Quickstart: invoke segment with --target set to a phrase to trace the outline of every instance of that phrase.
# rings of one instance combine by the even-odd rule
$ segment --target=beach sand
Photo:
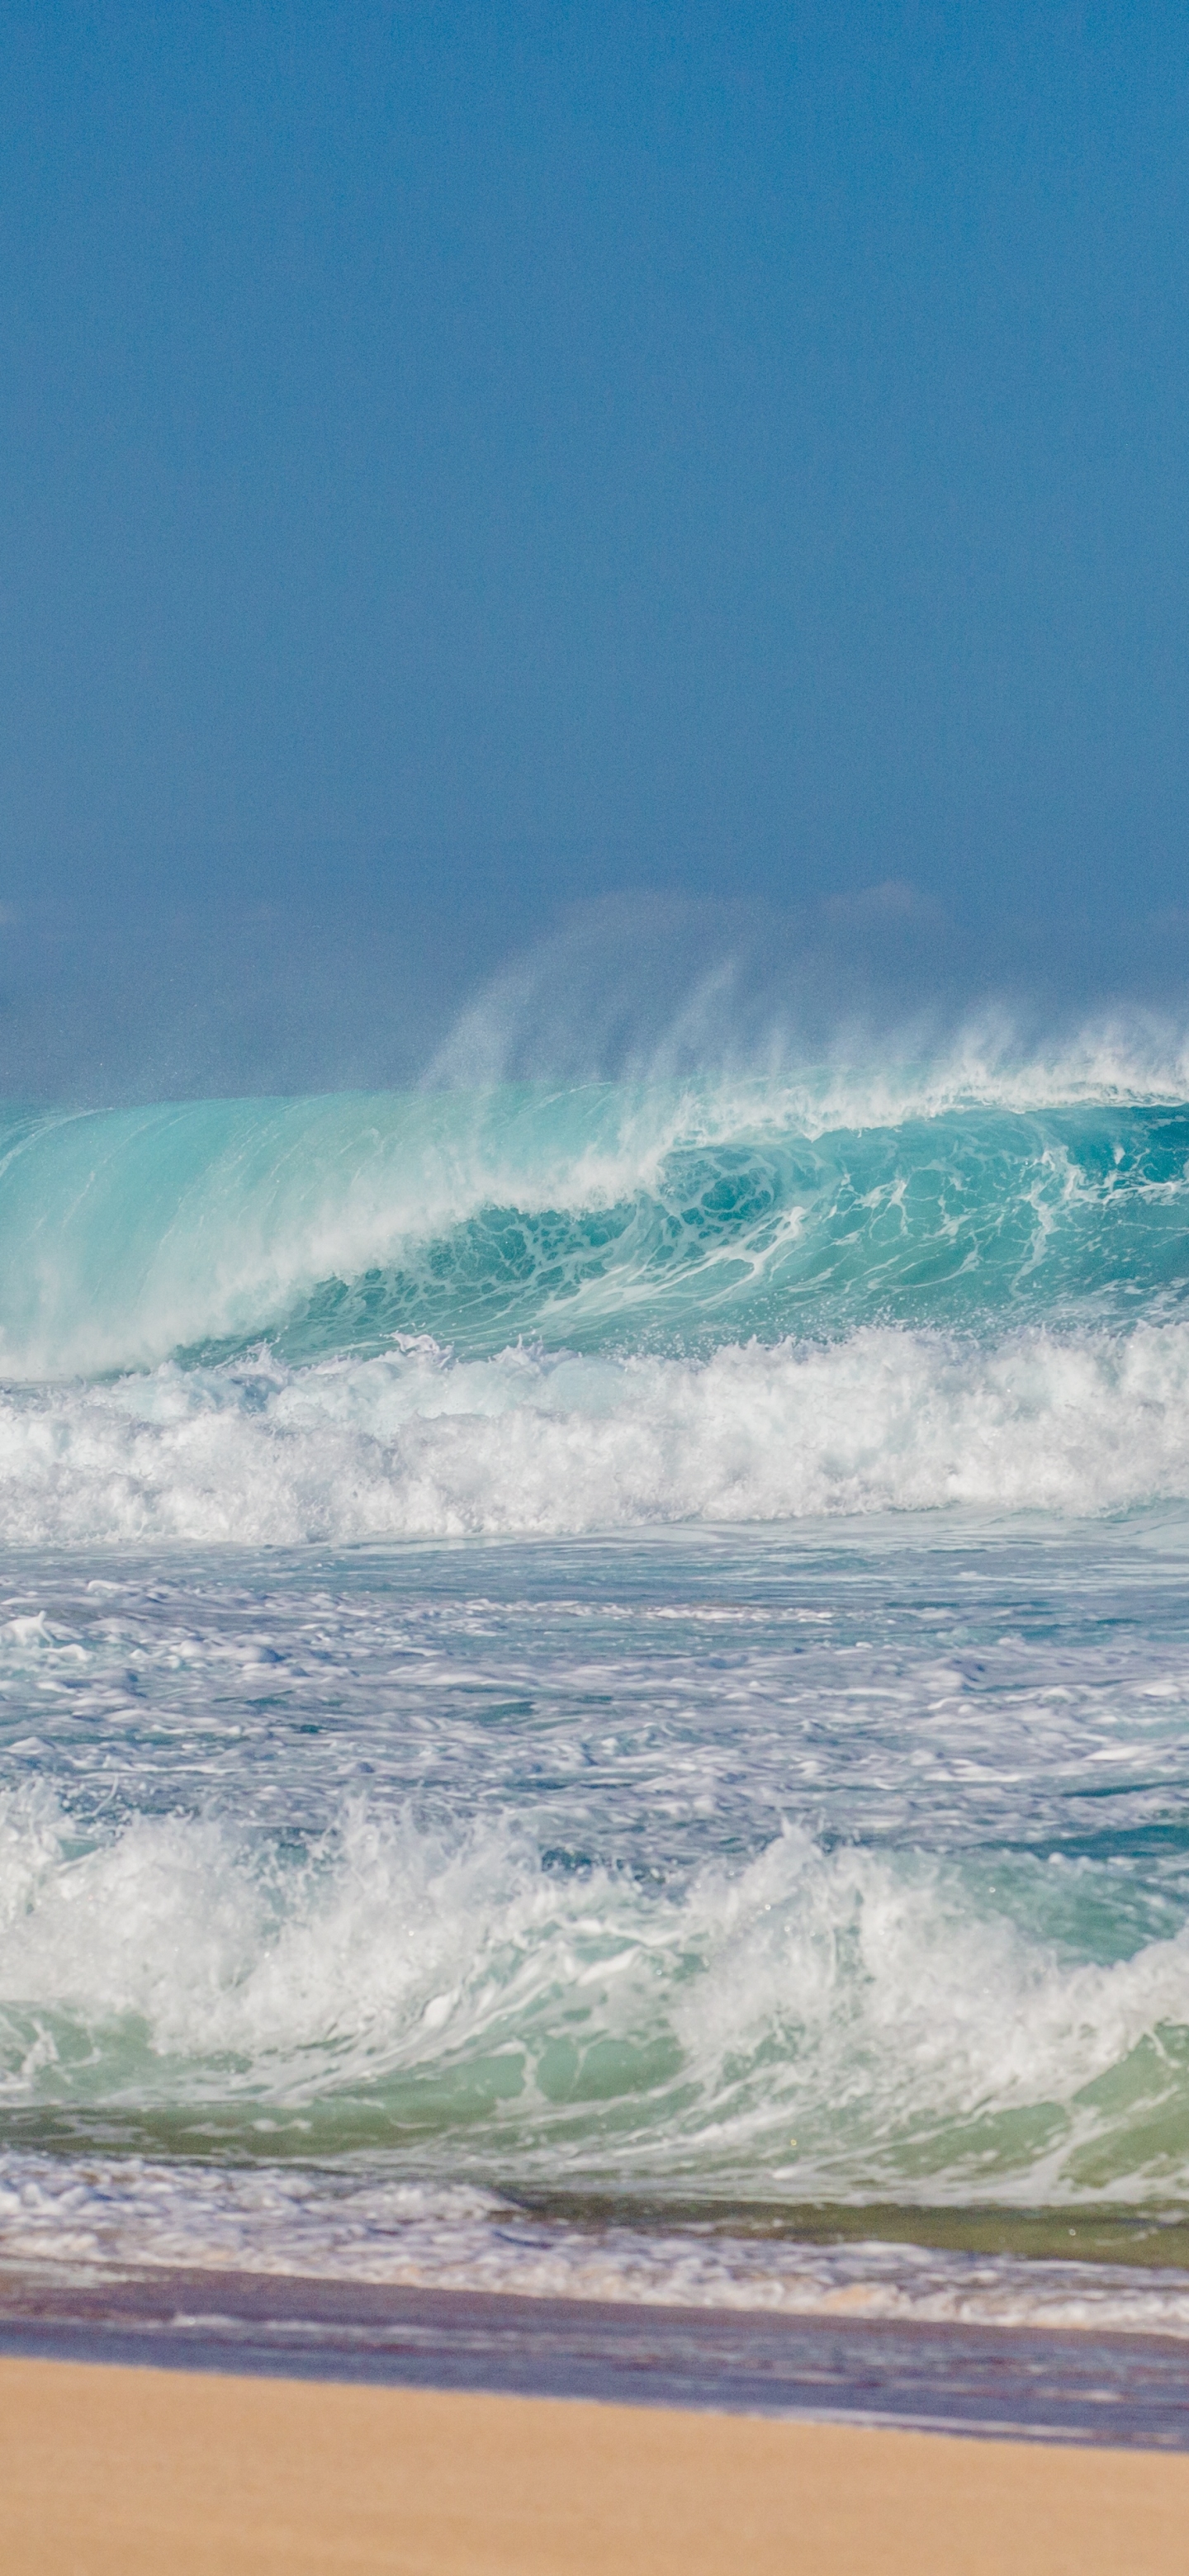
[[[616,2576],[790,2576],[876,2576],[1180,2576],[1189,2550],[1189,2456],[1079,2448],[567,2401],[427,2392],[66,2362],[1,2359],[0,2364],[0,2515],[5,2576],[307,2576],[305,2571],[405,2570],[416,2576],[581,2576],[614,2569]]]

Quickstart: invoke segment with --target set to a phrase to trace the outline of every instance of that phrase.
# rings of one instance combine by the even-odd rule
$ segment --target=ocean
[[[9,1107],[0,1129],[0,2256],[25,2272],[176,2269],[788,2314],[1189,2332],[1189,1083],[1093,1050],[1005,1069],[966,1049],[930,1064],[58,1112]]]

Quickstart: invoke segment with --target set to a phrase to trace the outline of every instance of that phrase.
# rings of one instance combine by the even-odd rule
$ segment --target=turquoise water
[[[909,2234],[1014,2211],[1020,2229],[1166,2226],[1171,2247],[1189,2192],[1189,1235],[1189,1104],[1083,1068],[994,1077],[964,1068],[299,1102],[218,1102],[87,1117],[11,1113],[0,1147],[0,2212],[9,2251],[399,2270],[528,2286],[701,2279],[689,2228],[845,2228],[853,2276],[856,2210],[901,2211]],[[788,2296],[826,2296],[819,2255],[801,2273],[784,2247]],[[776,2295],[740,2252],[730,2295]]]

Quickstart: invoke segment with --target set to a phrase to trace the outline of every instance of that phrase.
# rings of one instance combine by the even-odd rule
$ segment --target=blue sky
[[[1071,1008],[1114,988],[1177,1003],[1188,965],[1189,676],[1189,32],[1173,7],[753,6],[63,6],[5,9],[0,139],[4,367],[0,384],[0,1087],[85,1096],[406,1078],[483,975],[568,922],[578,946],[673,969],[739,945],[829,995],[1036,990]]]

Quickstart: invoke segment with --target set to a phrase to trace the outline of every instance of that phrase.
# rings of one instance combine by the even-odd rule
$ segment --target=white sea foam
[[[1037,1508],[1078,1516],[1189,1495],[1189,1324],[1171,1323],[1118,1332],[1025,1330],[994,1340],[868,1327],[837,1343],[728,1346],[703,1362],[641,1356],[584,1358],[514,1348],[488,1361],[459,1362],[424,1338],[370,1360],[342,1359],[290,1370],[264,1352],[254,1364],[186,1371],[172,1365],[112,1383],[0,1392],[0,1535],[8,1545],[128,1542],[277,1544],[490,1533],[560,1533],[660,1524],[794,1521],[809,1516],[962,1505],[991,1513]]]

